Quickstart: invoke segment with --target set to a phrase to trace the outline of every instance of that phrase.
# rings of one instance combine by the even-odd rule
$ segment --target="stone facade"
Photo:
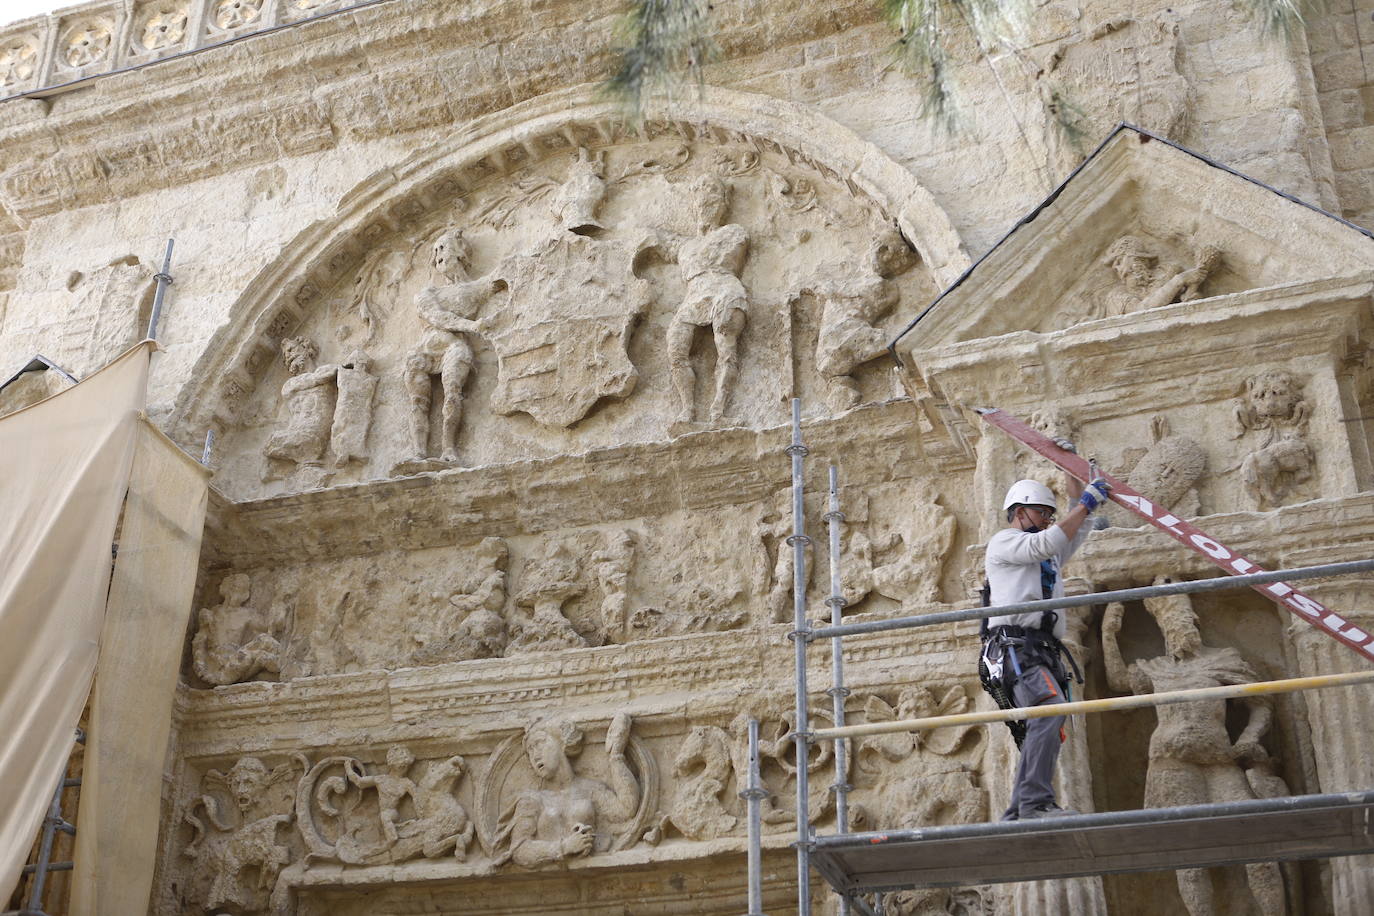
[[[708,88],[629,127],[600,93],[616,4],[398,1],[337,13],[338,3],[121,1],[0,28],[0,252],[0,365],[6,378],[36,352],[82,377],[140,336],[164,238],[178,240],[149,413],[188,450],[214,430],[216,479],[174,724],[152,914],[548,913],[735,914],[744,908],[743,723],[762,720],[766,912],[795,907],[791,852],[797,767],[791,744],[788,399],[803,398],[813,536],[828,462],[842,481],[846,615],[858,618],[972,606],[1002,489],[1018,476],[1055,476],[977,422],[972,407],[998,405],[1075,441],[1106,468],[1271,568],[1361,557],[1374,534],[1374,236],[1338,219],[1373,220],[1374,83],[1358,55],[1374,38],[1368,5],[1322,15],[1290,42],[1266,41],[1231,4],[1052,0],[1038,6],[1027,50],[960,65],[965,132],[944,137],[918,118],[917,87],[885,62],[890,37],[874,3],[714,4],[722,61],[707,68]],[[1094,697],[1130,692],[1139,680],[1278,678],[1360,664],[1252,593],[1212,593],[1174,608],[1085,609],[1071,630]],[[1220,913],[1360,914],[1370,893],[1367,864],[1344,860],[1254,871],[1129,876],[893,895],[889,913],[1203,913],[1210,887]],[[1004,803],[1014,748],[1001,728],[864,739],[853,756],[855,825],[871,829],[984,820]],[[1253,795],[1369,787],[1367,702],[1333,695],[1277,699],[1241,743],[1228,786]],[[849,720],[880,721],[980,705],[974,626],[848,640]],[[1138,807],[1158,794],[1153,712],[1077,721],[1060,767],[1065,800],[1083,811]],[[1114,514],[1071,567],[1080,592],[1212,573],[1165,539]],[[1018,224],[1088,154],[1054,128],[1051,107],[1068,98],[1094,146],[1123,118],[1155,133],[1119,130],[1031,220]],[[824,747],[809,762],[811,823],[832,830],[834,760]],[[1207,667],[1159,673],[1191,612]],[[1374,613],[1368,583],[1332,584],[1321,596],[1351,620]],[[28,377],[0,392],[5,411],[54,390]],[[941,302],[896,345],[901,371],[886,346],[938,296]],[[21,94],[89,77],[89,84],[37,98]],[[808,565],[827,569],[827,544],[817,536]],[[815,650],[814,684],[828,681],[825,653]],[[819,618],[826,576],[808,584]]]

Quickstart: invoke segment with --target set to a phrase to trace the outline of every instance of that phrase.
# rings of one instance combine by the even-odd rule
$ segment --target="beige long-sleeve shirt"
[[[1041,562],[1049,559],[1057,572],[1051,598],[1064,596],[1061,568],[1086,539],[1092,524],[1085,522],[1071,540],[1059,526],[1053,526],[1043,531],[1032,533],[1010,528],[1001,529],[989,539],[985,562],[985,570],[991,590],[990,603],[993,607],[1042,599]],[[989,627],[1012,625],[1031,628],[1039,626],[1042,614],[1038,612],[997,616],[988,619]],[[1055,636],[1062,639],[1065,632],[1065,616],[1062,610],[1057,613],[1053,631]]]

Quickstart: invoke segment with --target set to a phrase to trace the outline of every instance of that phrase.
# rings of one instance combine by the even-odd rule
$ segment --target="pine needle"
[[[710,34],[708,18],[709,0],[631,0],[617,30],[620,44],[613,52],[618,60],[615,72],[603,85],[604,91],[620,100],[631,123],[641,123],[645,101],[650,94],[661,93],[671,100],[684,83],[691,82],[701,92],[704,88],[704,67],[718,56],[719,50]]]
[[[959,128],[959,108],[950,59],[954,29],[962,28],[970,33],[980,53],[996,48],[1015,49],[1025,44],[1032,0],[882,0],[884,16],[899,36],[892,50],[898,64],[903,71],[926,82],[920,114],[948,134]]]
[[[1303,11],[1313,5],[1303,0],[1241,0],[1241,4],[1265,35],[1288,39],[1292,34],[1293,30],[1304,22]]]
[[[1045,105],[1053,126],[1061,139],[1081,157],[1086,155],[1087,149],[1088,133],[1085,127],[1090,123],[1087,114],[1058,84],[1050,88]]]

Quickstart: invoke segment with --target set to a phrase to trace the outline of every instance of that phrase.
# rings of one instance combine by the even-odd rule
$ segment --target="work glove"
[[[1097,478],[1085,487],[1079,501],[1091,514],[1108,500],[1111,486],[1105,479]]]
[[[1068,439],[1064,437],[1056,437],[1051,441],[1058,447],[1071,453],[1077,453],[1076,446]]]

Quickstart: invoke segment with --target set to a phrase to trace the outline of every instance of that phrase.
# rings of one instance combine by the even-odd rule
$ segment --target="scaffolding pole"
[[[839,505],[837,468],[831,464],[828,475],[829,493],[828,511],[823,517],[828,526],[830,581],[830,594],[825,603],[829,606],[832,626],[840,626],[843,610],[847,602],[843,596],[841,568],[841,525],[846,521]],[[839,737],[834,747],[835,777],[836,832],[841,835],[849,831],[848,808],[848,758],[849,742]],[[842,728],[845,724],[845,702],[851,691],[844,684],[842,638],[831,639],[832,687],[826,692],[832,697],[832,714],[834,725]],[[839,916],[849,916],[849,898],[840,894]]]
[[[811,916],[809,885],[811,839],[809,822],[808,737],[809,715],[807,691],[806,651],[811,635],[806,616],[806,546],[811,543],[805,532],[803,478],[803,460],[808,451],[801,438],[801,400],[795,397],[792,402],[792,442],[785,450],[791,459],[793,515],[793,532],[786,542],[793,549],[794,629],[789,635],[794,643],[796,691],[793,737],[795,745],[797,790],[796,815],[797,830],[798,916]]]
[[[27,865],[21,870],[24,875],[32,874],[34,878],[30,891],[26,908],[14,912],[12,916],[48,916],[43,909],[43,897],[48,876],[51,872],[72,870],[73,862],[52,862],[53,845],[58,831],[74,836],[76,832],[76,827],[64,818],[62,810],[62,795],[65,789],[81,786],[81,778],[66,778],[65,774],[70,761],[64,761],[47,814],[43,821],[40,836],[38,857],[34,865]],[[84,745],[86,739],[84,731],[78,727],[76,731],[76,742]]]
[[[1172,691],[1139,695],[1076,701],[1059,704],[994,710],[820,729],[812,731],[813,740],[835,740],[890,733],[931,730],[937,728],[1112,711],[1273,694],[1374,683],[1374,670]]]
[[[995,607],[984,607],[839,625],[814,629],[809,634],[812,639],[830,638],[944,624],[1011,614],[1033,613],[1066,608],[1137,600],[1171,595],[1223,590],[1264,583],[1325,577],[1374,571],[1374,558],[1290,569],[1170,583],[1127,589],[1023,602]]]
[[[156,285],[146,338],[155,340],[156,336],[166,289],[173,281],[170,271],[171,260],[174,244],[174,239],[168,239],[165,250],[161,270],[155,275]]]
[[[761,839],[761,800],[768,793],[760,786],[759,745],[759,722],[751,717],[748,722],[748,744],[749,756],[747,788],[738,795],[746,801],[748,848],[748,907],[747,916],[764,916],[762,908]]]

